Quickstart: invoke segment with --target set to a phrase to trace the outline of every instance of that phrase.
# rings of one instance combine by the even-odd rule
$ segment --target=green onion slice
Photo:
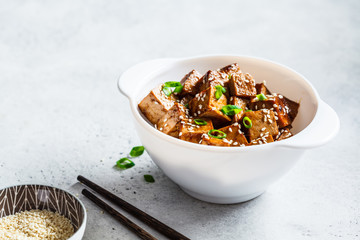
[[[244,112],[252,112],[252,110],[247,110]]]
[[[145,149],[143,146],[136,146],[135,148],[134,146],[130,152],[130,156],[133,157],[137,157],[143,154]]]
[[[267,97],[262,93],[257,95],[256,96],[259,101],[261,101],[267,100]]]
[[[252,122],[249,117],[244,117],[243,119],[243,123],[246,128],[251,128],[252,126]]]
[[[198,125],[207,125],[207,121],[206,121],[202,119],[194,119],[194,122]]]
[[[167,81],[169,82],[165,82],[163,86],[163,89],[162,89],[166,96],[168,96],[173,93],[180,93],[182,91],[183,87],[180,82],[172,81]]]
[[[144,175],[144,177],[145,181],[151,183],[155,182],[155,180],[152,175]]]
[[[232,75],[233,74],[229,74],[228,77],[229,81],[231,79]]]
[[[227,134],[219,130],[213,129],[209,131],[208,134],[210,137],[220,139],[226,138]]]
[[[174,81],[167,81],[169,82],[165,82],[164,85],[166,87],[175,87],[182,86],[180,82]]]
[[[164,86],[162,90],[166,96],[167,96],[171,95],[172,91],[170,87],[166,87]]]
[[[215,97],[217,100],[220,99],[224,92],[225,94],[226,90],[223,86],[219,85],[218,85],[216,86],[215,87],[216,91],[215,93]]]
[[[235,105],[226,105],[224,106],[223,106],[221,110],[224,114],[228,116],[232,116],[237,114],[241,111],[243,110],[239,107]]]
[[[119,168],[124,169],[128,169],[136,165],[135,164],[135,163],[130,160],[131,159],[126,158],[122,158],[116,162],[116,164]]]
[[[187,108],[189,108],[189,103],[186,103],[184,106]]]

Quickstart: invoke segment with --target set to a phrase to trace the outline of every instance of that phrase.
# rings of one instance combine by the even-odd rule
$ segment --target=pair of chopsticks
[[[109,200],[117,205],[132,215],[166,236],[171,239],[177,240],[190,240],[189,238],[183,235],[172,228],[163,223],[139,209],[117,196],[105,189],[84,177],[80,175],[77,178],[77,180],[101,195],[103,197]],[[156,238],[126,217],[117,211],[109,205],[103,201],[95,195],[86,189],[82,189],[82,194],[88,198],[100,207],[106,211],[116,219],[135,233],[142,239],[149,240],[156,240]]]

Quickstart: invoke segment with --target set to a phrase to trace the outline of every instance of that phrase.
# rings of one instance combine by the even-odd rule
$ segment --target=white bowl
[[[142,143],[157,166],[172,180],[190,195],[204,201],[226,204],[246,201],[258,196],[266,190],[268,186],[289,171],[300,158],[307,149],[320,146],[331,140],[338,132],[340,125],[336,112],[328,105],[320,99],[317,92],[309,81],[302,75],[287,67],[277,63],[262,59],[242,56],[204,56],[199,57],[180,59],[158,59],[137,64],[122,74],[119,80],[118,85],[121,92],[128,97],[136,129]],[[178,81],[193,68],[204,74],[209,68],[214,70],[234,62],[238,63],[243,72],[249,72],[258,83],[266,80],[268,88],[273,92],[280,93],[292,100],[300,102],[299,112],[294,122],[292,131],[295,135],[287,140],[261,145],[242,147],[222,147],[201,145],[180,140],[167,135],[155,129],[143,116],[138,108],[138,103],[147,95],[150,90],[159,84],[168,81]]]

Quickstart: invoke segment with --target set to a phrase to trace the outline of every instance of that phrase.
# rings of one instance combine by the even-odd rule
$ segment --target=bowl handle
[[[154,69],[158,69],[163,65],[171,62],[175,60],[173,59],[167,58],[165,59],[157,59],[144,62],[137,64],[129,69],[123,73],[121,75],[118,81],[118,87],[120,92],[128,98],[131,99],[132,95],[133,89],[136,89],[139,84],[136,80],[135,82],[134,75],[138,79],[144,78],[148,75],[152,73]]]
[[[318,109],[314,118],[312,122],[302,131],[294,136],[290,138],[285,141],[280,141],[278,146],[282,146],[292,148],[296,148],[300,149],[317,147],[323,145],[331,140],[338,133],[340,126],[340,121],[336,112],[330,106],[320,99]]]

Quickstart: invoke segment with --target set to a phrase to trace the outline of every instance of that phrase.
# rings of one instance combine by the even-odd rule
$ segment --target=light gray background
[[[78,194],[83,187],[76,182],[76,175],[81,174],[102,185],[193,239],[360,239],[360,215],[359,104],[360,1],[204,1],[130,1],[2,1],[0,5],[0,187],[23,183],[41,183],[54,185]],[[119,75],[132,65],[145,60],[163,57],[182,57],[221,53],[257,56],[280,62],[307,76],[319,92],[322,99],[335,108],[341,118],[341,130],[336,139],[325,146],[308,151],[300,162],[285,176],[260,197],[247,203],[231,205],[216,205],[195,200],[184,193],[155,166],[147,154],[135,160],[137,166],[124,172],[113,168],[115,161],[127,154],[132,146],[141,144],[133,129],[127,99],[118,92],[116,82]],[[88,210],[88,223],[84,239],[138,239],[135,235],[80,195]],[[153,185],[143,181],[143,174],[149,172],[157,180]],[[151,232],[163,239],[160,235],[146,227]]]

